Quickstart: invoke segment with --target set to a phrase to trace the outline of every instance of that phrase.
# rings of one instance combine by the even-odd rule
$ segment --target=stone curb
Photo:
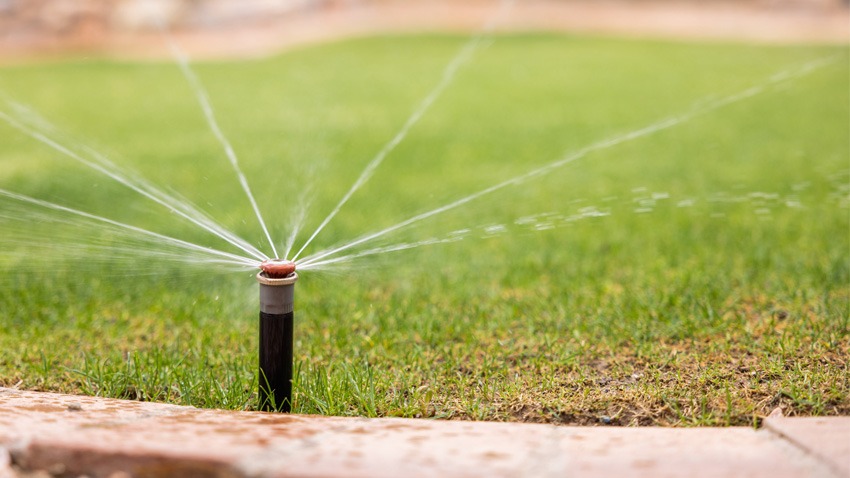
[[[13,390],[0,388],[0,476],[42,470],[54,476],[101,478],[174,476],[230,478],[255,477],[443,477],[682,476],[705,477],[749,476],[756,477],[839,477],[824,456],[793,444],[772,431],[743,428],[619,428],[563,427],[539,424],[327,417],[197,409],[162,404]],[[817,427],[838,435],[844,423],[830,419]],[[802,441],[821,446],[816,437]],[[785,418],[782,423],[797,423],[797,419]],[[4,466],[3,456],[11,457],[11,463]],[[804,432],[789,431],[794,437]],[[810,430],[801,422],[801,430]]]
[[[842,417],[826,418],[818,417],[784,418],[780,416],[776,418],[768,417],[765,421],[765,428],[773,432],[826,463],[841,477],[850,477],[850,417]]]

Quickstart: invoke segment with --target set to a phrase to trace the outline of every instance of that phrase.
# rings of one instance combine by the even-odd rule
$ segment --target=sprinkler
[[[295,273],[296,266],[294,262],[278,259],[269,259],[261,264],[261,270],[256,276],[260,286],[259,367],[259,399],[260,409],[264,411],[281,411],[286,413],[291,412],[293,359],[293,329],[294,285],[299,276]]]

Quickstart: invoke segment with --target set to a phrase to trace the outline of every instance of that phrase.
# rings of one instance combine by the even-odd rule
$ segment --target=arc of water
[[[187,56],[169,36],[168,41],[175,60],[184,76],[192,88],[196,98],[199,103],[210,128],[222,146],[237,176],[238,180],[248,199],[266,237],[273,251],[274,257],[278,256],[277,250],[255,199],[248,184],[247,180],[239,165],[234,149],[221,130],[216,119],[207,93],[202,84],[189,65]]]
[[[283,257],[284,259],[288,258],[293,247],[299,231],[303,225],[306,218],[310,200],[308,199],[308,195],[312,188],[305,186],[299,199],[299,207],[290,224],[291,229],[284,245],[285,252]]]
[[[437,244],[456,242],[463,239],[462,237],[450,237],[446,238],[432,238],[420,241],[407,243],[401,243],[384,247],[380,247],[342,256],[320,261],[311,262],[303,266],[299,266],[299,270],[315,270],[330,265],[350,261],[354,259],[367,256],[417,248],[423,246]]]
[[[720,99],[696,102],[695,106],[683,114],[659,121],[650,125],[619,136],[594,143],[579,150],[559,160],[555,161],[516,177],[504,181],[462,198],[456,201],[426,212],[374,233],[367,235],[349,243],[326,252],[319,253],[296,263],[302,269],[327,257],[377,238],[417,222],[458,207],[481,197],[492,193],[511,185],[516,185],[573,162],[594,151],[604,149],[654,133],[678,125],[727,105],[755,96],[765,91],[765,85],[772,85],[805,75],[834,61],[835,56],[811,62],[801,67],[787,70],[771,76],[766,82]]]
[[[172,189],[169,193],[159,188],[137,173],[130,171],[124,177],[131,177],[138,186],[148,191],[156,198],[160,199],[159,203],[168,208],[178,215],[203,228],[252,256],[262,261],[268,258],[264,253],[241,237],[219,224],[208,214],[194,205],[187,199]],[[86,147],[86,151],[107,167],[112,167],[116,171],[123,170],[98,152]]]
[[[480,32],[468,40],[445,68],[439,82],[421,102],[394,137],[386,144],[368,164],[352,186],[330,213],[317,228],[294,256],[292,260],[295,261],[348,201],[356,191],[360,189],[371,177],[389,153],[393,150],[402,142],[413,127],[426,113],[434,103],[451,83],[460,67],[469,60],[480,46],[485,36],[492,32],[508,9],[515,1],[511,0],[503,0],[500,9],[488,19]]]
[[[244,257],[207,247],[202,246],[182,240],[116,221],[68,207],[5,190],[0,188],[0,195],[23,202],[49,209],[61,211],[120,228],[163,241],[171,245],[194,251],[224,258],[230,263],[254,267],[258,267],[261,262]]]
[[[64,253],[71,251],[84,253],[93,251],[101,254],[87,260],[113,263],[122,259],[136,261],[141,255],[177,262],[181,262],[193,264],[216,264],[237,265],[241,269],[247,267],[256,267],[253,265],[241,264],[235,264],[232,260],[215,257],[211,258],[195,251],[188,251],[184,249],[177,251],[160,250],[102,244],[63,242],[61,248]],[[0,243],[15,246],[23,246],[29,248],[40,246],[48,250],[55,250],[55,244],[35,243],[31,240],[20,240],[1,238]],[[11,254],[12,256],[19,255],[30,257],[29,253],[20,252]],[[4,255],[9,256],[8,251],[1,251],[0,256]],[[108,252],[108,255],[103,255],[102,252]],[[114,228],[117,233],[120,228]],[[52,222],[55,218],[48,218]],[[124,234],[129,231],[120,231]],[[112,226],[103,225],[104,228]]]
[[[162,205],[171,211],[232,244],[247,253],[262,260],[267,257],[255,247],[240,237],[217,223],[207,214],[195,207],[184,198],[177,197],[176,193],[169,194],[152,184],[137,172],[120,167],[89,146],[80,145],[100,166],[84,159],[59,143],[55,136],[61,134],[55,126],[28,107],[11,99],[0,89],[0,94],[7,103],[12,106],[20,119],[24,119],[27,125],[7,115],[0,114],[12,126],[74,159]],[[48,133],[53,133],[54,138],[49,138]],[[41,132],[37,131],[34,127],[40,128]]]
[[[118,166],[99,153],[87,147],[87,151],[97,159],[97,163],[88,160],[44,134],[24,124],[0,109],[0,117],[13,127],[65,155],[101,173],[147,198],[165,207],[170,211],[224,240],[252,256],[262,260],[266,258],[262,253],[243,239],[212,221],[204,214],[185,203],[181,202],[159,189],[137,174],[134,179],[130,179],[129,175],[123,174]]]

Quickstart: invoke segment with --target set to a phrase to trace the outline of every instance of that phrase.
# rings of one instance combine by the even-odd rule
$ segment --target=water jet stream
[[[482,240],[520,231],[539,232],[570,226],[581,220],[611,216],[613,213],[611,205],[617,206],[627,213],[637,214],[652,213],[659,201],[667,201],[675,208],[693,208],[697,202],[709,205],[714,203],[727,204],[749,204],[752,208],[750,212],[762,220],[769,220],[771,212],[779,207],[802,210],[804,206],[796,194],[785,194],[777,192],[754,191],[729,195],[725,190],[702,197],[688,196],[678,200],[671,200],[669,194],[665,192],[648,193],[645,188],[636,188],[645,193],[613,203],[619,196],[609,197],[600,200],[607,206],[588,205],[575,210],[572,214],[554,211],[523,216],[507,223],[487,223],[450,232],[441,236],[412,242],[403,242],[387,245],[315,262],[302,266],[299,270],[329,270],[330,266],[352,261],[358,258],[417,248],[430,245],[457,242],[477,234]],[[840,205],[847,200],[836,192],[831,199]],[[586,202],[586,198],[570,202]]]
[[[480,32],[468,40],[445,68],[440,81],[422,101],[395,136],[387,143],[368,164],[356,181],[331,212],[321,223],[291,260],[295,261],[314,239],[335,216],[352,195],[368,181],[389,153],[403,141],[411,129],[426,113],[433,104],[451,83],[460,67],[469,60],[480,46],[484,38],[491,33],[512,6],[515,0],[503,0],[500,7],[485,23]]]
[[[258,267],[260,262],[244,257],[195,244],[168,236],[92,214],[81,211],[61,205],[0,189],[0,195],[23,202],[49,209],[61,211],[103,223],[154,238],[174,246],[189,250],[223,258],[220,262],[254,267]]]
[[[433,238],[415,242],[401,243],[383,247],[375,248],[356,253],[321,261],[312,262],[302,266],[298,266],[298,270],[319,270],[327,266],[349,261],[366,256],[406,250],[428,245],[449,243],[463,240],[463,236],[453,236],[445,238]]]
[[[22,257],[28,260],[37,257],[45,258],[58,251],[62,257],[75,256],[86,257],[86,264],[96,262],[115,265],[118,261],[126,261],[119,270],[126,271],[134,267],[148,268],[150,261],[139,262],[140,256],[195,265],[218,264],[234,265],[232,261],[210,256],[205,253],[187,250],[148,236],[141,236],[136,232],[82,217],[70,215],[60,215],[51,210],[41,211],[32,210],[30,203],[24,203],[15,208],[4,205],[0,217],[4,222],[2,226],[4,233],[0,239],[1,245],[22,248],[16,251],[3,247],[0,251],[0,256],[11,257]],[[50,224],[49,228],[40,233],[32,228],[33,224]],[[97,228],[107,234],[100,236],[92,236],[92,228]],[[244,264],[232,270],[242,271],[255,266]],[[51,270],[55,270],[59,263],[50,261]],[[16,223],[26,224],[23,228],[14,227]],[[39,251],[37,256],[32,255],[33,248]],[[63,226],[58,228],[53,225]]]
[[[137,247],[119,246],[111,244],[99,244],[76,242],[69,242],[63,239],[61,247],[62,256],[86,257],[86,264],[101,263],[115,266],[125,260],[119,269],[126,274],[134,266],[147,267],[151,262],[139,263],[140,256],[172,262],[179,262],[199,266],[203,265],[203,269],[209,271],[208,265],[215,264],[222,265],[237,266],[233,271],[241,271],[253,269],[255,265],[241,264],[235,264],[233,261],[209,257],[193,251],[192,252],[181,249],[172,251],[152,249],[141,249]],[[13,252],[5,251],[0,253],[0,257],[21,257],[28,260],[33,259],[32,250],[38,250],[41,258],[56,252],[57,248],[55,244],[40,243],[22,239],[8,239],[4,238],[1,244],[26,248],[26,251]],[[51,270],[58,270],[59,264],[55,261],[51,263]],[[149,274],[156,274],[162,271],[150,271]],[[138,271],[134,271],[133,275],[140,275]],[[67,270],[79,270],[77,267]]]
[[[234,149],[221,130],[216,120],[208,96],[199,79],[190,67],[187,57],[172,38],[168,36],[169,45],[176,62],[184,76],[189,83],[199,103],[210,128],[223,147],[225,152],[250,203],[272,249],[274,258],[278,256],[276,248],[254,197],[248,184],[247,180],[240,167]]]
[[[206,215],[189,204],[170,195],[155,186],[135,172],[124,170],[93,149],[86,146],[84,148],[97,162],[90,161],[42,132],[35,130],[33,125],[37,123],[42,130],[55,130],[54,126],[42,118],[35,116],[33,112],[19,104],[6,101],[19,112],[26,112],[30,117],[27,125],[0,109],[0,117],[13,127],[44,144],[88,167],[108,177],[166,208],[170,211],[211,233],[249,254],[261,260],[265,259],[264,255],[248,242],[216,223]]]
[[[420,214],[394,225],[325,252],[321,252],[297,262],[299,269],[304,269],[322,259],[385,235],[417,222],[456,208],[474,200],[512,185],[516,185],[547,173],[552,170],[571,163],[595,151],[604,149],[667,129],[691,120],[725,106],[757,95],[765,91],[766,86],[779,84],[805,75],[835,61],[835,56],[812,61],[800,67],[788,69],[773,75],[761,84],[716,100],[700,100],[686,112],[657,122],[650,125],[619,136],[594,143],[555,161],[521,175],[501,182],[438,208]]]
[[[299,200],[299,206],[295,215],[290,224],[291,230],[285,242],[284,247],[285,251],[283,257],[288,258],[297,238],[297,235],[305,222],[310,200],[306,198],[308,197],[308,192],[313,189],[308,187],[302,190],[302,194]]]

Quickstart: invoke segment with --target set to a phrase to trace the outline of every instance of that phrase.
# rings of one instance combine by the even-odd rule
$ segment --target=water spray
[[[266,411],[290,412],[292,403],[294,286],[299,276],[295,273],[296,266],[294,262],[280,259],[269,259],[260,264],[261,271],[256,276],[260,286],[259,366],[259,409]]]

